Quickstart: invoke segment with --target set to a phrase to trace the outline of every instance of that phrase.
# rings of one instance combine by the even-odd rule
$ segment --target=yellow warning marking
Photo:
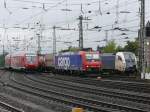
[[[73,107],[72,112],[83,112],[85,111],[81,108],[74,108]]]

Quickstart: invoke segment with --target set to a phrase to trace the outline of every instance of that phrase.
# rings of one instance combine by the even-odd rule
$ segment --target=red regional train
[[[9,68],[23,70],[36,70],[38,68],[39,64],[39,60],[37,55],[33,53],[18,52],[17,52],[13,54],[7,54],[9,55],[5,56],[5,68]]]

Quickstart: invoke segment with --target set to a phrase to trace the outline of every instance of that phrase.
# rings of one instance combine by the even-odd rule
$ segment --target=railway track
[[[82,107],[82,108],[96,112],[122,112],[120,111],[127,112],[149,112],[150,110],[149,106],[150,104],[150,100],[148,100],[149,97],[133,94],[129,92],[127,93],[122,92],[124,91],[117,91],[113,89],[111,90],[101,87],[95,87],[98,85],[91,85],[85,84],[84,80],[88,80],[86,79],[81,78],[77,79],[77,83],[75,78],[75,80],[69,80],[69,78],[61,77],[58,78],[54,76],[55,77],[45,75],[43,76],[35,74],[36,75],[25,75],[18,73],[12,73],[9,78],[9,84],[8,82],[6,86],[11,87],[12,89],[33,95],[47,100],[56,102],[60,104],[63,104],[70,107],[70,112],[72,107]],[[78,82],[79,80],[80,79],[81,82]]]
[[[150,97],[142,96],[134,94],[122,92],[120,90],[119,92],[114,90],[109,90],[105,88],[98,88],[91,86],[90,88],[90,86],[75,84],[77,83],[71,83],[61,80],[53,80],[53,78],[46,79],[42,77],[38,78],[40,79],[34,77],[30,77],[26,75],[25,77],[26,77],[30,80],[40,83],[51,86],[55,86],[56,87],[68,89],[76,91],[80,91],[85,93],[89,93],[94,95],[103,96],[111,97],[112,99],[112,97],[117,99],[121,99],[135,102],[140,103],[146,104],[150,104]]]
[[[11,87],[18,90],[28,93],[44,98],[48,99],[62,103],[68,104],[70,105],[81,106],[85,108],[87,108],[91,110],[97,111],[97,112],[101,111],[106,112],[116,112],[116,109],[110,109],[103,107],[99,105],[98,106],[96,101],[89,100],[84,98],[78,97],[72,96],[74,95],[69,95],[61,93],[59,93],[55,91],[45,90],[41,88],[36,87],[26,84],[19,82],[12,78],[10,79],[13,83],[14,82],[14,85],[8,85]],[[104,102],[100,102],[102,103],[106,105]],[[16,86],[15,84],[15,82],[17,84]],[[109,105],[110,107],[110,104],[106,104]],[[127,108],[126,106],[125,108]],[[88,103],[85,103],[86,102]]]
[[[39,95],[38,96],[53,100],[63,103],[65,102],[67,104],[71,105],[80,106],[86,108],[90,110],[94,110],[94,112],[97,111],[97,112],[100,111],[107,111],[111,112],[116,111],[114,112],[119,111],[130,111],[128,110],[135,112],[141,112],[145,111],[145,112],[147,111],[139,108],[136,108],[129,106],[122,105],[108,102],[98,100],[85,97],[81,96],[80,97],[72,94],[73,95],[62,92],[60,92],[52,90],[43,89],[45,87],[41,88],[43,87],[36,87],[34,86],[38,84],[34,84],[34,85],[28,82],[24,83],[16,81],[18,80],[12,79],[10,80],[14,80],[12,81],[18,84],[16,85],[20,85],[23,87],[16,88],[15,86],[15,89],[21,89],[21,91],[29,92],[35,95]],[[42,95],[40,94],[37,93],[42,93]],[[22,88],[26,88],[25,90]],[[27,89],[31,88],[30,89],[30,90]],[[24,77],[23,79],[25,79]]]
[[[11,105],[8,103],[1,101],[0,102],[0,106],[2,109],[2,111],[8,111],[11,112],[9,111],[14,112],[25,112],[23,110]],[[0,80],[1,86],[3,86],[7,83],[5,82],[4,81],[2,77],[7,74],[11,74],[11,73],[5,70],[1,70],[0,73]]]
[[[24,112],[24,111],[20,109],[10,105],[4,102],[0,101],[0,108],[1,106],[4,110],[5,108],[5,111],[16,112]]]
[[[114,80],[102,79],[99,80],[95,79],[91,79],[87,78],[83,79],[84,78],[77,77],[67,76],[69,77],[57,75],[54,77],[53,78],[63,80],[72,82],[81,83],[85,84],[92,85],[99,87],[100,87],[113,88],[117,89],[130,91],[144,93],[150,93],[150,83],[133,82],[129,81],[118,81]],[[46,77],[47,77],[51,78],[51,76],[46,75]],[[73,79],[75,78],[76,80]]]

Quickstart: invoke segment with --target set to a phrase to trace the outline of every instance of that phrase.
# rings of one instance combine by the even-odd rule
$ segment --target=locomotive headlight
[[[149,46],[150,44],[149,42],[147,42],[147,46]]]
[[[87,65],[86,67],[88,68],[90,66]]]

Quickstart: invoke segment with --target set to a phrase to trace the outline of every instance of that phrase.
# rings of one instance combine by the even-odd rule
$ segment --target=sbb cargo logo
[[[70,58],[68,57],[58,57],[58,65],[59,67],[63,67],[65,69],[69,68],[70,64]]]

